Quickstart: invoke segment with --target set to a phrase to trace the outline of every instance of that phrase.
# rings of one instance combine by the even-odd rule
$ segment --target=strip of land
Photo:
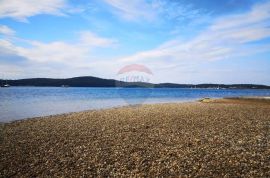
[[[0,158],[0,177],[77,177],[81,176],[90,177],[124,176],[141,177],[169,176],[174,177],[270,177],[270,149],[269,145],[270,121],[270,105],[269,100],[255,99],[206,99],[199,102],[175,104],[164,104],[146,105],[75,113],[31,119],[3,124],[0,128],[1,133]]]

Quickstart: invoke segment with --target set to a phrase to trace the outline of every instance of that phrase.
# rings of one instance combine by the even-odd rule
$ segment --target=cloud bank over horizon
[[[240,0],[222,1],[218,3],[208,0],[203,3],[196,0],[186,1],[150,0],[134,0],[128,3],[123,0],[104,0],[100,1],[50,0],[33,1],[25,0],[2,0],[0,4],[0,78],[6,78],[11,79],[41,77],[63,78],[79,76],[95,76],[105,78],[115,78],[119,69],[126,65],[139,64],[147,66],[153,73],[153,83],[163,82],[186,83],[223,83],[227,84],[238,83],[270,84],[270,1],[263,0],[259,1],[248,0],[244,1]]]

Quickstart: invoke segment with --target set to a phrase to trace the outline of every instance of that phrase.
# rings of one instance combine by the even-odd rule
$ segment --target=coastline
[[[77,176],[81,175],[90,176],[179,176],[195,177],[200,176],[209,177],[232,176],[245,177],[249,176],[260,177],[270,176],[269,165],[267,159],[269,155],[269,137],[270,107],[269,100],[265,101],[258,99],[252,102],[239,99],[211,99],[206,102],[200,102],[149,104],[132,107],[126,106],[114,108],[71,113],[21,120],[3,124],[1,137],[0,176],[27,176]]]
[[[266,101],[266,105],[269,101],[270,104],[270,97],[268,96],[256,96],[252,97],[248,96],[245,96],[241,97],[229,97],[221,98],[223,97],[209,98],[205,98],[189,100],[172,101],[164,102],[152,102],[140,104],[125,105],[121,105],[112,107],[105,108],[91,109],[87,109],[79,111],[75,111],[67,112],[56,114],[52,114],[41,116],[30,117],[17,119],[13,119],[9,121],[0,121],[0,124],[5,124],[9,123],[25,121],[25,120],[38,119],[43,119],[49,117],[59,117],[63,115],[67,115],[77,113],[85,112],[98,111],[102,111],[110,109],[118,109],[132,107],[137,107],[145,105],[151,105],[174,104],[189,103],[204,102],[208,103],[209,102],[213,103],[218,102],[223,102],[227,100],[239,102],[244,101],[246,102],[247,101],[262,102]]]
[[[52,114],[37,116],[23,118],[7,120],[8,121],[0,121],[0,124],[6,124],[15,122],[19,122],[27,120],[36,119],[45,119],[48,117],[57,117],[59,116],[72,114],[77,113],[87,112],[98,111],[102,111],[112,109],[117,109],[133,107],[137,107],[145,105],[151,105],[168,104],[175,104],[188,103],[192,103],[200,101],[198,99],[194,99],[192,100],[185,100],[173,101],[155,102],[145,102],[141,104],[136,104],[122,105],[110,107],[101,108],[93,109],[88,109],[76,111],[66,112],[56,114]]]
[[[0,92],[0,122],[6,122],[23,119],[60,114],[71,112],[76,112],[99,109],[115,107],[131,104],[157,103],[172,102],[181,102],[187,100],[196,100],[204,97],[219,98],[223,97],[246,96],[270,96],[270,90],[228,90],[206,89],[184,89],[164,88],[151,90],[151,95],[142,88],[129,88],[122,90],[111,88],[101,88],[97,89],[93,88],[54,88],[30,87],[26,89],[22,88],[11,87]]]

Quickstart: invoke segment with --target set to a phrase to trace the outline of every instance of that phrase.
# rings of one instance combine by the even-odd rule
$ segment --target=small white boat
[[[7,82],[7,80],[5,84],[2,83],[1,87],[10,87],[10,86]]]
[[[1,87],[10,87],[10,85],[8,84],[6,84]]]

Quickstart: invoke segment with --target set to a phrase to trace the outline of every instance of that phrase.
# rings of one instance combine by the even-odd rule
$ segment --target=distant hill
[[[103,79],[95,77],[75,77],[73,78],[61,79],[41,78],[20,79],[18,80],[7,80],[7,82],[9,85],[14,86],[35,86],[44,87],[48,86],[55,87],[59,87],[63,85],[69,86],[72,87],[115,87],[115,80]],[[6,81],[3,81],[4,84]],[[1,79],[0,82],[2,83]]]
[[[105,79],[94,77],[88,76],[84,76],[82,77],[78,77],[63,79],[40,78],[34,78],[14,80],[1,80],[0,78],[0,84],[2,85],[7,83],[12,86],[26,86],[49,87],[59,87],[63,86],[76,87],[128,87],[144,87],[167,88],[222,88],[229,89],[227,88],[236,89],[270,89],[270,86],[263,85],[245,84],[234,84],[230,85],[220,84],[200,84],[196,85],[190,84],[186,84],[164,83],[157,84],[147,83],[134,83],[122,82],[112,79]]]

